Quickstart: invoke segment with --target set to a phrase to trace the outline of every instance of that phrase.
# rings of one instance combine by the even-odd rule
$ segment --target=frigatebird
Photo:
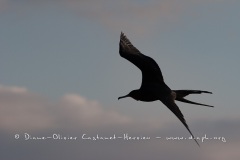
[[[119,50],[120,56],[126,59],[132,63],[140,69],[142,73],[142,83],[140,89],[134,90],[128,94],[124,96],[119,97],[118,99],[130,97],[138,101],[142,101],[149,102],[159,100],[171,110],[183,124],[189,132],[197,144],[199,146],[200,146],[198,142],[194,137],[187,124],[184,117],[179,108],[174,101],[176,100],[187,103],[212,107],[214,107],[209,105],[193,102],[186,99],[184,97],[190,94],[195,94],[208,93],[212,94],[212,92],[197,90],[172,90],[165,84],[162,73],[158,65],[155,60],[150,57],[143,54],[135,47],[132,44],[129,40],[125,35],[125,34],[121,32],[119,46]]]

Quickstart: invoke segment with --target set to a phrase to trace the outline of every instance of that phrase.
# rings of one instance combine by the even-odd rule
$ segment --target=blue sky
[[[91,116],[83,119],[91,121],[93,112],[100,117],[108,117],[107,121],[113,121],[113,125],[124,124],[128,126],[141,126],[141,123],[152,126],[151,131],[155,129],[165,130],[159,126],[164,126],[170,123],[174,126],[179,126],[177,131],[182,134],[187,135],[183,127],[161,102],[146,103],[133,101],[131,98],[118,101],[117,97],[127,94],[131,90],[139,88],[141,81],[141,72],[132,64],[119,56],[118,47],[120,31],[123,31],[137,48],[143,53],[155,59],[162,71],[166,83],[173,89],[199,89],[212,91],[214,95],[204,95],[188,96],[191,100],[216,106],[213,109],[178,103],[193,133],[197,135],[205,132],[213,134],[220,134],[215,132],[210,124],[227,124],[214,128],[232,141],[232,137],[236,137],[240,130],[232,131],[237,134],[232,136],[225,130],[231,122],[239,122],[239,104],[238,98],[240,76],[239,71],[239,47],[240,33],[239,10],[240,2],[235,0],[184,0],[138,1],[92,0],[88,1],[64,0],[56,1],[0,0],[0,83],[0,98],[4,99],[1,104],[1,112],[5,114],[0,129],[5,132],[16,132],[15,126],[20,130],[34,130],[38,133],[49,133],[48,127],[57,127],[56,123],[50,123],[31,128],[25,127],[23,117],[32,117],[37,116],[38,122],[43,119],[30,111],[35,109],[50,122],[52,118],[61,119],[58,123],[62,122],[61,114],[67,119],[66,124],[76,126],[79,119],[70,118],[74,112],[67,110],[68,114],[63,114],[65,106],[75,106],[75,100],[80,107],[87,106],[94,107],[85,113]],[[7,117],[15,117],[17,110],[6,111],[7,106],[18,107],[17,102],[26,107],[18,120],[20,124],[10,121]],[[95,119],[91,124],[80,123],[80,129],[93,130],[99,127],[89,127],[91,126],[101,126]],[[73,132],[73,128],[63,127],[63,132]],[[143,129],[129,130],[129,132],[144,132],[148,129]],[[54,106],[53,110],[60,114],[52,114],[48,106]],[[238,127],[237,123],[233,124],[231,129]],[[237,144],[229,144],[230,149]],[[77,158],[77,153],[73,152],[73,157]],[[6,153],[4,159],[10,159]],[[60,159],[54,155],[52,159]],[[12,143],[5,141],[11,147]],[[103,120],[104,125],[109,124]],[[61,108],[57,111],[58,104]],[[206,122],[208,126],[203,127]],[[110,148],[107,143],[106,148]],[[166,144],[173,148],[171,144]],[[43,109],[39,110],[40,105]]]

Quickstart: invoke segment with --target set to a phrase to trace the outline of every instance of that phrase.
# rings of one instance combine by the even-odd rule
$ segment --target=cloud
[[[187,9],[194,6],[198,5],[221,2],[218,0],[204,0],[200,1],[196,0],[158,0],[160,1],[152,0],[144,2],[140,2],[136,0],[131,1],[125,0],[120,1],[114,0],[53,0],[49,1],[45,0],[24,0],[20,1],[6,0],[1,0],[2,6],[6,6],[25,7],[43,6],[48,5],[60,6],[68,10],[72,11],[82,17],[95,22],[114,31],[118,31],[132,32],[138,34],[143,34],[148,33],[157,28],[158,32],[161,29],[167,29],[172,23],[172,25],[181,20]]]
[[[179,19],[180,13],[186,9],[186,4],[192,2],[188,0],[184,0],[180,2],[177,0],[165,0],[157,1],[153,0],[143,3],[136,1],[131,1],[125,0],[121,1],[113,0],[88,0],[90,1],[82,0],[60,0],[58,1],[54,0],[50,1],[42,0],[44,1],[36,0],[24,0],[20,2],[15,1],[11,0],[2,0],[2,4],[6,4],[6,6],[25,7],[31,7],[38,6],[43,5],[41,6],[52,4],[62,6],[73,11],[80,16],[96,22],[107,28],[118,32],[122,30],[136,33],[141,34],[151,31],[159,22],[163,22],[160,27],[164,27],[164,24],[174,22]]]
[[[141,160],[148,159],[156,160],[160,157],[163,159],[194,159],[201,160],[205,159],[220,160],[225,160],[226,158],[235,159],[239,159],[240,155],[237,149],[240,143],[239,137],[240,129],[240,118],[223,118],[212,121],[205,119],[195,121],[191,123],[192,129],[195,128],[195,137],[202,137],[205,133],[209,138],[217,136],[226,138],[226,142],[220,140],[207,140],[202,143],[200,142],[201,148],[200,150],[193,140],[166,140],[166,138],[171,136],[188,137],[189,135],[180,122],[163,124],[158,120],[147,120],[143,117],[133,119],[113,110],[107,110],[97,101],[88,99],[78,94],[67,93],[55,101],[41,95],[34,93],[23,87],[0,85],[0,137],[1,145],[4,146],[2,156],[5,159],[15,159],[18,157],[23,157],[23,159],[43,159],[42,155],[47,155],[54,159],[62,160],[67,158],[76,159],[94,159],[98,158],[103,159],[126,159],[128,158]],[[14,134],[26,132],[35,135],[49,135],[53,133],[59,133],[64,135],[77,136],[81,139],[82,134],[85,133],[90,137],[99,135],[102,136],[113,136],[113,134],[120,136],[127,133],[130,136],[150,136],[152,139],[145,141],[127,141],[121,140],[89,141],[85,140],[73,141],[50,140],[44,141],[27,141],[14,139]],[[162,136],[161,140],[154,139],[157,136]]]
[[[89,100],[79,95],[75,94],[67,94],[59,99],[57,102],[53,102],[47,98],[29,91],[25,88],[19,87],[11,87],[0,85],[0,129],[3,130],[16,131],[21,130],[45,130],[51,128],[65,128],[65,126],[79,127],[92,127],[110,125],[118,125],[124,124],[130,122],[130,119],[113,111],[108,111],[104,110],[98,102]]]
[[[69,123],[69,125],[74,124],[79,124],[75,126],[81,125],[81,127],[92,128],[99,126],[103,127],[106,126],[112,126],[116,125],[127,124],[131,122],[130,118],[129,118],[125,116],[121,115],[114,111],[104,110],[99,103],[100,102],[89,100],[76,94],[66,94],[66,95],[62,97],[59,103],[58,108],[63,114],[62,116],[67,117],[63,119]],[[62,121],[61,117],[60,119],[59,117],[60,121]]]
[[[240,154],[238,150],[240,142],[238,141],[234,143],[227,143],[224,145],[211,145],[209,148],[209,145],[206,149],[205,147],[205,151],[207,148],[209,153],[207,156],[207,158],[215,160],[226,160],[224,159],[238,160],[240,158]]]
[[[53,123],[53,119],[52,118],[49,114],[47,109],[48,103],[45,98],[39,96],[30,92],[25,88],[17,87],[12,87],[2,86],[1,84],[0,89],[0,129],[3,130],[14,130],[37,129],[42,129],[50,127]]]
[[[65,5],[71,8],[81,16],[86,17],[93,20],[98,22],[110,29],[117,30],[125,30],[135,32],[140,34],[150,30],[157,24],[161,21],[168,22],[175,21],[179,15],[179,13],[182,9],[182,4],[175,0],[150,1],[146,3],[142,4],[135,1],[97,1],[95,0],[87,2],[85,1],[79,1],[71,0],[65,2]]]
[[[23,87],[16,87],[14,86],[8,87],[1,85],[0,86],[0,92],[2,93],[6,92],[4,93],[14,93],[18,94],[19,93],[24,93],[22,94],[27,93],[27,89]]]
[[[7,9],[9,5],[9,4],[8,0],[0,0],[0,11],[3,11]]]

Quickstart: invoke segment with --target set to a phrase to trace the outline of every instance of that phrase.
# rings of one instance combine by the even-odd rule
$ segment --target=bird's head
[[[119,97],[118,100],[123,98],[130,97],[136,100],[139,100],[139,91],[138,90],[134,90],[132,91],[128,94],[124,96]]]

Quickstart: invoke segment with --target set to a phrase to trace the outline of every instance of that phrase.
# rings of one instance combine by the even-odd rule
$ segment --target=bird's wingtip
[[[125,37],[125,35],[121,30],[120,38],[123,39],[121,38]]]
[[[203,93],[214,94],[212,92],[206,91],[202,91]]]

